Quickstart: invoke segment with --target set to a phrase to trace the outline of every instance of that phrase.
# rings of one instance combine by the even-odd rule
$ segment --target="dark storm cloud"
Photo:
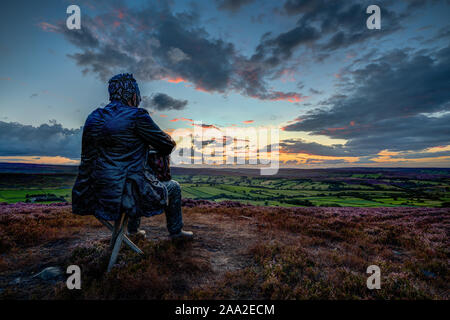
[[[431,147],[449,144],[450,128],[450,115],[434,118],[418,115],[405,119],[392,119],[381,121],[374,123],[373,127],[362,131],[359,136],[353,134],[346,146],[355,152],[362,154],[376,153],[382,150],[387,149],[394,151],[419,151]]]
[[[132,9],[117,4],[106,13],[94,17],[84,16],[82,31],[76,32],[59,27],[58,31],[69,41],[80,49],[80,52],[68,55],[82,68],[83,73],[94,73],[105,81],[115,74],[121,72],[131,72],[140,81],[166,80],[172,82],[190,82],[196,90],[224,93],[232,91],[263,100],[279,100],[298,101],[301,95],[296,92],[274,92],[269,89],[266,80],[273,80],[273,76],[283,68],[277,60],[271,69],[266,62],[251,60],[237,52],[233,43],[212,36],[202,27],[198,14],[194,12],[173,13],[167,3],[161,2],[157,4],[148,4],[147,8]],[[276,47],[276,42],[305,41],[312,36],[306,28],[300,35],[290,34],[273,40]],[[228,2],[220,2],[227,8],[236,8],[245,2]],[[286,55],[289,49],[285,49]]]
[[[287,0],[284,4],[284,8],[285,12],[289,15],[296,15],[300,13],[304,13],[313,11],[318,9],[318,7],[322,5],[322,1],[314,0]]]
[[[358,69],[347,71],[348,77],[340,87],[343,92],[323,102],[326,108],[314,110],[304,115],[297,121],[285,127],[285,131],[305,131],[334,138],[348,139],[345,148],[359,154],[376,153],[381,150],[386,149],[397,151],[408,150],[420,150],[429,147],[449,144],[450,131],[450,94],[450,46],[429,55],[421,53],[393,51]]]
[[[173,98],[166,94],[162,93],[158,93],[150,97],[143,97],[142,103],[141,107],[148,109],[159,110],[157,111],[170,110],[181,110],[185,108],[189,101],[186,100],[178,100]]]
[[[267,100],[268,95],[266,79],[274,79],[285,70],[295,70],[301,63],[303,55],[308,49],[314,52],[313,59],[317,62],[322,62],[331,56],[333,52],[356,45],[360,45],[374,38],[380,38],[388,35],[400,29],[400,21],[407,15],[399,14],[389,9],[387,5],[383,6],[383,26],[381,30],[367,30],[366,23],[368,15],[366,11],[369,1],[341,1],[305,0],[297,1],[291,0],[284,3],[284,14],[299,16],[296,26],[286,31],[275,35],[269,32],[263,35],[251,58],[239,57],[236,64],[240,77],[237,83],[247,95]]]
[[[150,6],[142,10],[124,9],[122,19],[112,13],[84,19],[82,31],[78,32],[66,29],[62,33],[66,39],[83,51],[69,55],[86,72],[90,72],[98,74],[102,80],[106,80],[115,73],[126,70],[132,73],[140,80],[148,81],[177,78],[194,83],[196,88],[208,91],[224,92],[231,82],[234,48],[233,44],[225,42],[220,39],[214,39],[202,28],[198,26],[198,17],[193,13],[179,13],[174,15],[167,6],[157,7]],[[134,19],[124,19],[123,16],[132,16]]]
[[[304,153],[312,155],[327,156],[343,157],[354,156],[348,151],[350,150],[345,149],[343,145],[336,145],[328,146],[313,142],[307,142],[301,139],[285,139],[280,142],[279,145],[283,153],[293,153],[295,154],[300,153]]]
[[[317,29],[313,27],[305,25],[301,25],[297,27],[279,35],[277,37],[264,40],[257,46],[255,55],[252,58],[252,60],[261,60],[266,57],[266,64],[273,65],[279,65],[282,59],[290,58],[294,49],[301,45],[311,43],[321,37],[321,36]],[[266,56],[270,53],[269,57]]]
[[[253,2],[255,0],[216,0],[217,4],[219,10],[227,10],[232,12],[236,12],[240,10],[240,8],[244,6]]]
[[[68,29],[64,23],[60,23],[58,26],[58,30],[63,34],[65,38],[78,47],[85,49],[92,49],[98,47],[100,43],[94,34],[92,28],[84,26],[94,26],[94,22],[87,16],[83,18],[83,27],[80,29]]]
[[[69,55],[82,69],[84,73],[93,72],[104,80],[119,72],[132,72],[139,81],[166,80],[176,82],[186,81],[192,83],[194,88],[203,91],[225,93],[233,91],[255,98],[263,100],[299,102],[304,98],[300,92],[274,92],[268,82],[279,78],[287,71],[294,72],[302,62],[301,55],[307,50],[313,50],[315,61],[323,61],[329,57],[337,50],[364,43],[373,38],[380,38],[400,29],[400,21],[407,16],[390,10],[387,4],[382,6],[383,25],[381,30],[368,30],[365,25],[367,17],[366,11],[369,1],[312,1],[308,0],[298,1],[289,0],[284,5],[284,13],[298,17],[295,27],[278,34],[267,33],[262,36],[259,44],[252,55],[246,56],[236,51],[234,44],[222,39],[212,37],[202,26],[201,20],[196,12],[172,12],[169,4],[164,1],[148,5],[144,8],[128,8],[122,5],[112,3],[108,13],[92,17],[84,16],[82,31],[61,30],[66,39],[79,48],[81,52]],[[234,11],[250,1],[219,1],[219,8]]]
[[[289,15],[299,15],[296,27],[275,36],[269,34],[263,37],[252,58],[253,60],[262,61],[266,67],[273,67],[282,63],[286,58],[290,58],[292,54],[302,48],[313,48],[316,53],[315,57],[316,61],[322,61],[330,56],[330,52],[349,47],[353,45],[366,42],[373,38],[379,38],[390,34],[400,29],[400,21],[406,15],[400,15],[389,9],[387,5],[382,6],[383,18],[383,26],[381,30],[367,30],[366,21],[369,15],[365,12],[370,3],[366,1],[336,1],[314,0],[289,0],[284,3],[284,12]]]
[[[441,0],[404,0],[408,5],[408,9],[415,9],[420,8],[428,4],[432,3],[436,3],[440,1]],[[450,3],[450,1],[448,0],[444,0],[448,3]]]
[[[437,152],[423,152],[411,154],[404,154],[397,156],[392,156],[393,159],[399,158],[410,159],[432,158],[441,157],[450,157],[450,151],[439,151]]]
[[[56,123],[56,121],[52,121],[48,124],[43,124],[37,127],[29,125],[25,125],[18,123],[0,121],[0,154],[3,156],[30,156],[34,155],[47,156],[59,156],[71,158],[79,158],[81,150],[81,129],[71,129],[63,128],[61,124]]]

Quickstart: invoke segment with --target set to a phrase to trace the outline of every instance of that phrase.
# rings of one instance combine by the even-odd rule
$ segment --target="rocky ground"
[[[123,246],[117,264],[111,273],[105,273],[108,257],[109,231],[92,217],[80,217],[72,214],[70,204],[0,204],[0,299],[272,299],[449,299],[449,242],[450,210],[445,208],[288,208],[245,206],[234,202],[214,203],[206,201],[184,200],[185,229],[195,232],[195,240],[187,242],[172,242],[167,237],[164,215],[143,219],[143,228],[147,233],[147,239],[134,239],[145,255],[140,256]],[[79,264],[82,274],[82,290],[68,290],[65,285],[67,265]],[[381,290],[369,290],[366,285],[368,265],[378,265],[381,270]]]

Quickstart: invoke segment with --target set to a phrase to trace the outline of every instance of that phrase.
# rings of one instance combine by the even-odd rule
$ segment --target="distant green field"
[[[232,200],[250,204],[270,206],[339,206],[362,207],[419,206],[437,207],[448,206],[450,202],[450,179],[428,180],[422,179],[388,178],[376,172],[376,174],[352,174],[345,176],[327,176],[321,179],[295,179],[271,177],[256,177],[224,175],[175,175],[174,179],[181,183],[183,198],[204,199],[214,201]],[[20,180],[16,182],[13,175],[4,175],[0,183],[0,202],[13,203],[26,201],[26,194],[52,194],[58,197],[63,197],[67,201],[71,202],[71,190],[75,177],[70,175],[61,176],[53,174],[48,176],[43,175],[35,176],[22,176]]]
[[[6,202],[10,203],[21,202],[25,202],[27,194],[53,194],[59,197],[64,197],[67,201],[71,201],[71,189],[67,188],[62,189],[20,189],[4,190],[0,190],[0,202]]]

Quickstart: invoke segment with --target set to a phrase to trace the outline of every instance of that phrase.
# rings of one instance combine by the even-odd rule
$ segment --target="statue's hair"
[[[137,83],[132,74],[126,73],[121,73],[123,74],[118,74],[111,78],[108,83],[109,83],[108,89],[110,97],[110,101],[120,101],[126,104],[126,103],[132,99],[134,93],[136,93],[138,105],[140,101],[140,94],[139,89]]]

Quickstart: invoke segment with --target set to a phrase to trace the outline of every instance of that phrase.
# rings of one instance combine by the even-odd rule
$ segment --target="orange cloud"
[[[163,117],[168,117],[168,116],[164,114],[161,114],[158,116]]]
[[[164,80],[168,82],[173,83],[187,82],[187,80],[179,76],[175,77],[166,77],[161,80]]]
[[[350,121],[348,126],[341,127],[329,128],[328,128],[321,132],[327,132],[325,131],[333,132],[343,130],[349,129],[351,126],[355,126],[356,122],[354,121]]]
[[[246,120],[241,122],[245,123],[243,124],[249,124],[254,122],[254,120]]]
[[[386,149],[381,151],[376,155],[383,156],[395,156],[399,155],[399,152],[390,151]]]
[[[196,86],[195,90],[208,93],[209,91],[204,88],[200,86]]]
[[[281,150],[279,153],[279,159],[284,162],[291,161],[296,161],[300,164],[304,164],[321,163],[328,160],[342,160],[348,163],[353,163],[359,160],[359,157],[350,156],[346,157],[328,156],[315,155],[310,153],[303,152],[295,153],[286,153]]]
[[[193,122],[193,119],[191,119],[182,117],[180,118],[175,118],[169,121],[173,122],[184,121]]]
[[[296,93],[285,93],[278,91],[276,91],[272,93],[268,100],[275,101],[287,101],[292,103],[299,102],[303,101],[309,97],[305,96],[301,96],[300,94]]]
[[[335,128],[328,128],[325,130],[332,132],[334,132],[340,130],[344,130],[348,128],[349,127],[337,127]]]
[[[438,146],[432,147],[425,149],[425,152],[435,152],[450,151],[450,145],[441,145],[443,146]]]
[[[4,156],[0,156],[0,162],[13,163],[26,163],[43,164],[66,165],[77,165],[81,162],[78,160],[74,160],[69,158],[58,156]]]
[[[379,156],[379,157],[369,159],[371,160],[378,163],[395,163],[399,162],[416,163],[425,163],[428,165],[432,163],[441,162],[450,160],[450,156],[445,156],[430,158],[432,157],[422,158],[413,158],[415,159],[407,158],[392,158],[389,156]]]
[[[201,127],[205,129],[209,129],[213,128],[219,130],[219,131],[221,130],[217,127],[211,124],[201,124],[191,123],[191,125]]]
[[[46,22],[42,22],[38,24],[38,27],[42,29],[43,31],[50,32],[58,32],[59,28],[56,26]]]

